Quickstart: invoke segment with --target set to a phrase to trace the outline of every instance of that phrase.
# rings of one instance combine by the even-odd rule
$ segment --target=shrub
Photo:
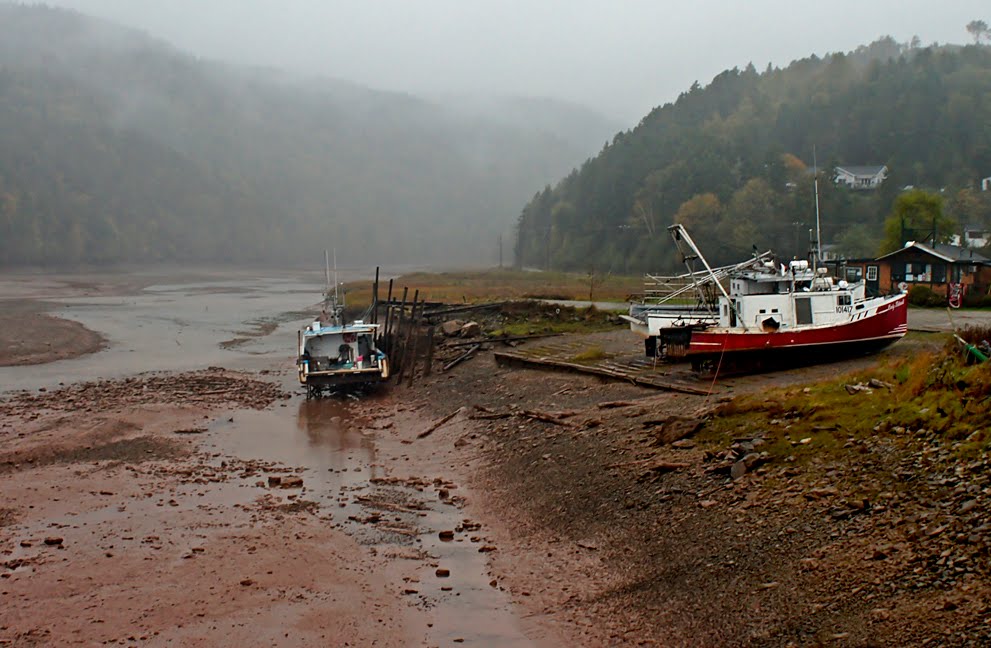
[[[969,290],[964,296],[962,302],[963,306],[971,308],[982,308],[991,307],[991,295],[988,295],[979,290]]]
[[[909,289],[907,298],[909,303],[916,306],[931,307],[945,306],[948,303],[946,297],[940,294],[935,292],[927,286],[923,285],[914,285]]]

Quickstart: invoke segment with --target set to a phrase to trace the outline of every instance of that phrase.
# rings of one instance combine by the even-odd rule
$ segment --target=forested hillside
[[[696,84],[675,102],[653,110],[635,129],[618,135],[600,154],[556,185],[537,193],[519,216],[516,261],[523,266],[620,272],[678,269],[665,228],[676,220],[687,224],[712,262],[729,263],[749,254],[753,246],[804,257],[815,218],[812,167],[814,146],[819,166],[823,241],[850,257],[877,253],[894,197],[909,184],[942,194],[947,214],[960,225],[991,220],[991,200],[980,192],[979,179],[991,175],[991,46],[918,48],[885,38],[854,52],[800,60],[783,69],[734,69],[719,74],[706,88]],[[875,165],[888,165],[889,177],[877,191],[855,192],[833,186],[831,170],[837,165]]]
[[[587,139],[603,142],[615,132],[607,122],[565,104],[520,102],[505,117],[443,106],[402,94],[375,91],[335,80],[296,78],[272,71],[232,67],[196,59],[146,35],[63,10],[0,4],[0,265],[165,261],[319,263],[324,247],[336,247],[342,263],[495,261],[499,234],[509,233],[519,206],[539,187],[574,167],[594,151]],[[520,106],[534,116],[531,127],[520,122]],[[576,124],[571,130],[540,127],[540,123]]]

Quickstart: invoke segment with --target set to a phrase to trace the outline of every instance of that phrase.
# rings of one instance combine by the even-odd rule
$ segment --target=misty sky
[[[632,126],[654,106],[674,99],[696,79],[705,84],[721,70],[753,62],[761,70],[770,62],[780,67],[806,55],[849,50],[887,33],[903,42],[918,34],[924,44],[971,42],[964,26],[977,17],[991,23],[991,5],[985,0],[891,0],[811,2],[800,0],[528,0],[46,0],[46,4],[65,6],[142,29],[200,57],[283,68],[309,74],[323,74],[375,87],[421,94],[471,93],[546,96],[582,103]]]

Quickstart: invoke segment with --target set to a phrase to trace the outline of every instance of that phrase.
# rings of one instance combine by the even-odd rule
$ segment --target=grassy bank
[[[401,295],[402,286],[408,286],[410,291],[419,290],[420,296],[428,300],[449,303],[465,303],[525,299],[547,299],[625,302],[629,297],[642,291],[642,278],[625,276],[576,274],[553,272],[529,272],[505,269],[434,273],[412,273],[395,278],[394,285]],[[372,281],[348,283],[349,303],[370,303]],[[388,282],[380,287],[380,298],[384,298]]]

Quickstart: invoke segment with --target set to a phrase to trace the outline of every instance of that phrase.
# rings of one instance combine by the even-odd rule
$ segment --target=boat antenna
[[[817,265],[821,260],[821,241],[820,218],[817,160],[815,144],[813,146],[814,176],[815,200],[816,222],[816,237],[813,261],[813,272],[815,273]]]
[[[334,281],[335,297],[335,301],[339,301],[339,286],[337,266],[336,259],[336,247],[333,251],[334,263]]]

